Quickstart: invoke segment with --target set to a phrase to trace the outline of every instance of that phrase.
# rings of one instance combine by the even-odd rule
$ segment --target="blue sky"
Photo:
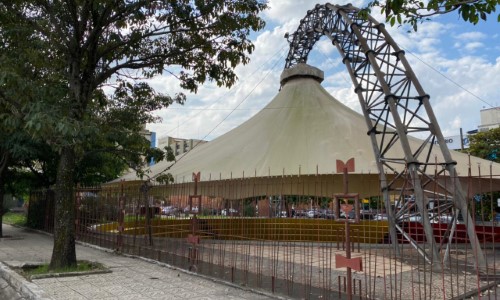
[[[419,25],[417,32],[408,33],[405,28],[386,27],[399,46],[406,51],[406,56],[424,89],[431,97],[431,103],[445,137],[458,135],[461,127],[465,131],[476,129],[480,122],[480,110],[500,105],[500,24],[496,20],[496,15],[491,15],[490,20],[474,26],[459,19],[458,14],[454,12],[448,15],[438,17]],[[225,133],[250,118],[272,100],[279,90],[279,77],[284,67],[286,54],[289,48],[284,36],[286,32],[293,33],[308,10],[314,8],[315,2],[304,0],[269,0],[269,9],[262,15],[267,23],[266,29],[251,35],[256,47],[249,64],[237,67],[238,83],[230,89],[217,87],[210,84],[203,85],[196,94],[187,94],[188,98],[184,106],[175,104],[168,108],[157,112],[162,119],[162,123],[148,124],[148,129],[156,132],[159,137],[169,136],[187,138],[211,140]],[[309,57],[308,63],[325,71],[325,81],[321,84],[336,98],[359,113],[359,104],[347,72],[344,68],[335,49],[328,40],[317,42]],[[181,91],[177,79],[166,76],[158,76],[152,80],[152,85],[161,92],[172,94]],[[368,3],[364,1],[350,1],[354,6],[361,7]],[[376,11],[371,14],[380,22],[384,20]],[[344,1],[337,4],[349,3]]]

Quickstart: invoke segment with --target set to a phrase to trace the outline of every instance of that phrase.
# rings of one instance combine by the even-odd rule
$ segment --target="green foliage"
[[[235,67],[248,62],[254,47],[248,36],[252,30],[261,30],[265,24],[258,15],[267,5],[257,0],[169,1],[123,1],[113,0],[49,1],[7,0],[0,3],[0,110],[0,119],[11,133],[20,129],[36,140],[45,142],[58,155],[55,204],[56,209],[54,237],[55,241],[51,267],[75,264],[72,206],[74,202],[73,185],[79,180],[94,182],[107,179],[126,163],[141,173],[144,166],[143,156],[161,158],[159,151],[147,151],[148,143],[141,135],[144,124],[157,120],[152,112],[176,102],[183,103],[186,96],[179,94],[172,96],[157,93],[147,83],[139,81],[163,74],[171,74],[177,78],[182,88],[196,92],[199,85],[211,80],[219,86],[232,86],[236,80]],[[106,168],[100,168],[104,161],[109,163]]]
[[[493,192],[491,193],[479,194],[474,197],[475,199],[471,202],[470,206],[470,210],[474,212],[476,220],[481,221],[492,221],[496,214],[498,210],[497,203],[497,199],[500,199],[500,192]],[[477,198],[479,201],[474,200]]]
[[[175,182],[173,176],[169,173],[165,173],[167,174],[162,174],[156,177],[156,181],[161,184],[167,184]]]
[[[26,224],[27,219],[25,214],[24,213],[12,212],[8,212],[3,215],[3,222],[7,224],[15,225],[20,226],[25,226]]]
[[[469,136],[470,144],[467,150],[471,155],[496,162],[500,164],[500,127],[477,133]],[[494,191],[492,194],[488,193],[477,196],[482,200],[475,203],[473,210],[476,216],[479,220],[488,221],[493,219],[497,209],[496,199],[500,198],[500,193]]]
[[[372,196],[370,197],[369,198],[369,206],[370,208],[378,210],[385,209],[385,203],[382,197],[378,196]]]
[[[246,203],[244,204],[242,214],[245,217],[255,217],[256,215],[256,209],[255,204],[252,200],[252,202]]]
[[[496,162],[500,163],[500,127],[483,132],[479,132],[473,135],[469,135],[470,145],[468,151],[471,155],[475,156]]]
[[[38,229],[42,230],[47,228],[46,224],[47,220],[51,220],[53,223],[53,215],[49,214],[47,217],[46,214],[52,212],[54,208],[54,195],[53,191],[49,190],[38,190],[30,195],[30,199],[27,220],[27,224],[26,224],[29,228]]]
[[[263,29],[264,21],[257,14],[267,6],[259,1],[201,1],[140,1],[131,3],[120,1],[85,1],[64,3],[48,1],[4,1],[0,7],[0,85],[2,89],[0,100],[6,107],[5,113],[0,112],[0,118],[11,133],[21,128],[31,136],[45,142],[57,153],[66,147],[75,148],[77,161],[86,160],[78,166],[79,174],[72,180],[91,184],[101,180],[108,180],[112,175],[89,174],[80,169],[90,162],[89,170],[94,170],[94,162],[112,160],[108,169],[117,170],[121,161],[139,171],[144,166],[143,157],[155,157],[156,162],[166,155],[156,150],[148,150],[149,144],[139,136],[144,124],[159,121],[151,112],[176,102],[183,104],[186,99],[182,93],[171,96],[155,92],[147,83],[136,81],[167,73],[177,77],[182,87],[194,92],[205,80],[214,81],[219,85],[231,86],[237,80],[233,70],[238,64],[248,63],[248,56],[253,50],[253,45],[247,37],[251,30]],[[108,152],[112,155],[88,158],[97,153]]]
[[[57,153],[52,150],[45,142],[31,138],[26,132],[21,129],[17,132],[9,135],[4,142],[4,149],[10,152],[11,156],[10,165],[5,176],[8,180],[6,183],[7,192],[17,196],[25,195],[32,189],[47,187],[55,183],[56,169],[58,158]]]
[[[318,199],[318,203],[320,206],[320,207],[324,209],[329,207],[332,200],[331,198],[323,197],[322,197]]]
[[[415,32],[419,26],[417,25],[427,20],[432,16],[446,14],[456,11],[461,18],[466,22],[476,24],[481,21],[486,21],[488,16],[496,12],[496,8],[500,4],[500,0],[468,0],[464,1],[454,0],[431,0],[427,2],[419,0],[388,0],[384,2],[376,0],[369,3],[362,13],[365,15],[369,13],[372,8],[379,8],[382,14],[386,15],[386,22],[393,26],[396,24],[409,24]],[[497,21],[500,22],[500,13],[497,17]]]

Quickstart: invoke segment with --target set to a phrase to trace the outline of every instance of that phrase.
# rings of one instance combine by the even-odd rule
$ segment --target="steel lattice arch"
[[[307,61],[308,56],[316,42],[326,35],[338,51],[349,73],[361,106],[376,159],[381,181],[381,187],[389,217],[391,238],[397,252],[397,232],[404,235],[432,265],[439,266],[448,256],[450,244],[441,246],[436,243],[431,224],[431,218],[444,211],[452,212],[453,221],[449,223],[448,234],[452,237],[459,212],[464,218],[471,245],[478,258],[477,265],[481,268],[485,268],[485,259],[477,238],[466,200],[455,170],[456,163],[452,158],[428,99],[431,97],[425,92],[406,59],[405,54],[388,33],[384,26],[368,15],[361,14],[359,9],[350,5],[340,6],[327,3],[323,5],[317,5],[302,19],[296,32],[285,36],[291,46],[286,60],[285,69]],[[408,206],[410,202],[406,199],[413,199],[421,217],[427,241],[431,241],[429,247],[423,247],[406,234],[398,221],[408,213]],[[431,209],[428,206],[427,190],[434,185],[438,185],[444,198],[452,200]],[[390,149],[396,145],[403,148],[404,157],[393,157],[389,155]],[[397,210],[391,208],[389,192],[395,192],[399,194]],[[409,134],[417,135],[422,139],[416,148],[409,143]],[[451,184],[445,184],[436,180],[440,176],[449,176]],[[439,147],[440,158],[430,154],[434,147]],[[395,173],[395,179],[389,181],[385,174],[389,171]],[[441,167],[439,172],[430,175],[430,167]],[[440,254],[440,247],[446,247],[443,258]]]

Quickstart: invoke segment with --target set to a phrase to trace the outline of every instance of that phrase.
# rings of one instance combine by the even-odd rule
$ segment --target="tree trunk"
[[[52,256],[49,268],[53,270],[61,268],[75,267],[77,263],[76,259],[75,240],[75,206],[74,181],[75,159],[75,149],[71,146],[67,146],[62,149],[60,160],[58,167],[56,183],[55,197],[54,244]]]
[[[0,173],[0,238],[4,237],[3,236],[3,223],[4,205],[3,201],[4,197],[4,182],[2,178],[2,176]]]
[[[4,177],[7,171],[7,167],[9,163],[10,158],[10,154],[6,151],[4,151],[0,147],[0,238],[3,237],[3,230],[2,223],[3,225],[4,203],[4,197],[5,191],[4,187],[5,183],[5,179]]]

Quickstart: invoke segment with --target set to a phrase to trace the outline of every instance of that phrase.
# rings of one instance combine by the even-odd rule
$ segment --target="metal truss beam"
[[[398,230],[435,268],[440,268],[448,256],[451,237],[442,259],[440,248],[434,236],[429,208],[426,186],[439,186],[446,200],[450,199],[452,204],[447,210],[456,220],[459,210],[463,215],[471,245],[477,256],[477,266],[485,269],[486,263],[455,168],[456,163],[451,156],[429,101],[430,96],[426,94],[406,59],[405,55],[383,26],[370,16],[362,16],[359,9],[350,5],[341,6],[329,4],[317,5],[301,20],[296,32],[287,36],[290,48],[286,61],[285,68],[289,68],[299,63],[305,63],[312,48],[319,39],[325,36],[329,38],[338,51],[350,75],[363,112],[376,159],[381,181],[381,187],[389,218],[391,238],[395,251],[399,252],[397,245]],[[409,197],[415,200],[429,246],[422,248],[399,225],[403,217],[408,216],[391,208],[390,193],[399,193],[399,207],[405,208],[405,200]],[[439,183],[436,174],[432,175],[430,167],[443,168],[439,175],[450,177],[452,184],[448,186]],[[404,150],[404,157],[393,157],[392,150],[396,145]],[[394,173],[396,179],[389,181],[386,176],[387,172]],[[454,221],[448,226],[452,237],[456,222]],[[435,147],[441,155],[437,157],[431,154]],[[408,134],[417,134],[421,139],[412,139]]]

